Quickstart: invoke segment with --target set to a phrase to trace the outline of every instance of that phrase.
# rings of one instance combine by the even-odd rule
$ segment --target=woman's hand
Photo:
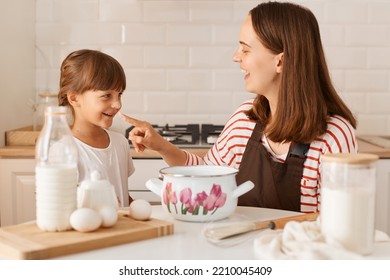
[[[137,152],[142,152],[147,148],[155,151],[159,151],[160,147],[163,145],[166,140],[154,129],[150,123],[132,118],[121,113],[118,115],[124,120],[130,124],[133,125],[133,129],[129,132],[129,136],[128,138],[132,143],[134,147]]]
[[[129,139],[132,143],[134,147],[137,152],[143,151],[147,148],[154,151],[158,152],[167,163],[171,166],[184,165],[186,161],[186,154],[181,150],[177,147],[165,139],[152,127],[150,123],[132,118],[121,113],[118,115],[124,120],[130,124],[134,126],[129,135]]]

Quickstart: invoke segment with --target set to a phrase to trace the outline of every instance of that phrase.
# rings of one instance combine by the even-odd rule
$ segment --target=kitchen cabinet
[[[133,159],[135,171],[132,176],[129,177],[128,182],[129,189],[130,195],[133,199],[143,199],[148,201],[152,204],[161,204],[161,197],[153,193],[145,186],[146,181],[152,178],[158,178],[159,174],[159,170],[168,166],[161,158],[147,158],[143,159],[139,158],[140,159]]]
[[[1,216],[0,226],[4,226],[11,225],[28,221],[35,220],[35,159],[8,159],[0,158],[0,218]]]

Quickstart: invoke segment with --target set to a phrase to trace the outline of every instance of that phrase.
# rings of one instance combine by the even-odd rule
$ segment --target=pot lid
[[[232,167],[225,166],[205,165],[195,165],[191,166],[175,166],[162,168],[159,173],[164,176],[181,177],[217,177],[234,175],[238,173],[238,170]]]

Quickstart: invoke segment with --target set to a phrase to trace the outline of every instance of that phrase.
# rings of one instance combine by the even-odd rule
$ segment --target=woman
[[[229,119],[215,144],[203,158],[182,151],[159,136],[149,124],[124,116],[129,123],[135,126],[129,137],[136,149],[141,151],[146,148],[158,151],[169,165],[193,165],[202,164],[226,165],[238,168],[237,183],[249,180],[255,182],[255,188],[239,198],[239,205],[264,207],[306,212],[319,211],[321,178],[320,173],[321,155],[328,153],[353,153],[357,151],[355,136],[356,121],[351,112],[338,95],[332,84],[326,62],[321,41],[318,23],[311,11],[299,5],[288,3],[269,2],[260,4],[251,11],[241,26],[238,50],[234,53],[233,60],[239,64],[244,76],[247,91],[256,94],[256,98],[242,104]]]

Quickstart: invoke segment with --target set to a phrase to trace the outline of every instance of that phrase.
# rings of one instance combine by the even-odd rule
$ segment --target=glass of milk
[[[376,180],[376,163],[378,159],[377,155],[357,153],[359,154],[327,154],[322,156],[321,173],[321,196],[320,200],[321,204],[320,212],[321,230],[327,241],[335,241],[342,245],[346,249],[362,255],[367,255],[372,253],[374,247],[375,219],[375,202]]]

